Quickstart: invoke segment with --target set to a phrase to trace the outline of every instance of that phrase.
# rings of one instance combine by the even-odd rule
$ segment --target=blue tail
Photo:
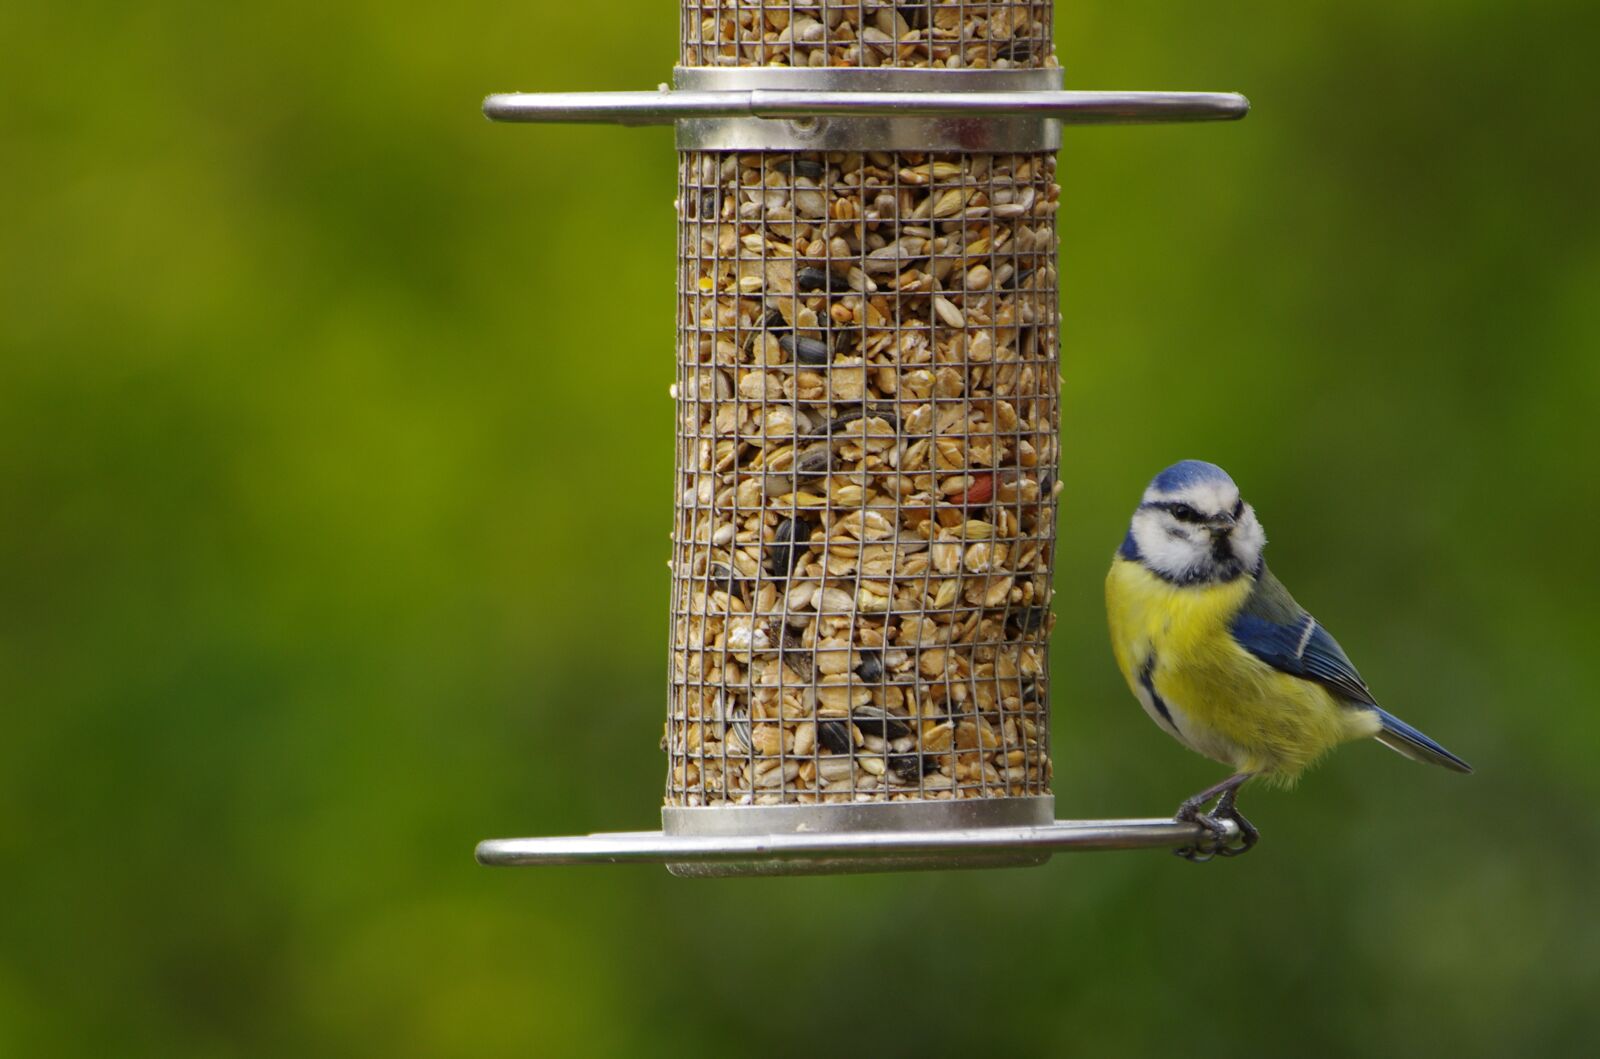
[[[1463,773],[1472,773],[1472,767],[1463,760],[1450,752],[1428,736],[1380,708],[1371,707],[1380,719],[1383,728],[1376,737],[1380,743],[1415,761],[1434,764]]]

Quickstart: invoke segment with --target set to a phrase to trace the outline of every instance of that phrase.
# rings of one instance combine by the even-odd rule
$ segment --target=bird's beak
[[[1237,521],[1231,513],[1226,513],[1209,521],[1208,526],[1213,530],[1227,535],[1235,528]]]

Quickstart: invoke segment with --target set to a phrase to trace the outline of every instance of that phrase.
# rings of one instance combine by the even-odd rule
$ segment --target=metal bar
[[[1095,821],[1059,821],[1042,826],[938,831],[890,832],[799,833],[756,836],[668,836],[660,832],[618,832],[565,837],[494,839],[479,843],[475,852],[479,863],[491,866],[558,866],[643,863],[715,864],[778,857],[790,860],[872,860],[930,856],[1068,852],[1176,848],[1212,840],[1201,826],[1163,818]]]
[[[753,116],[769,118],[802,118],[812,116],[892,116],[905,113],[952,117],[1026,115],[1049,117],[1071,124],[1128,124],[1243,119],[1250,105],[1243,95],[1223,93],[1053,91],[1041,92],[950,93],[866,92],[838,93],[792,90],[757,89],[750,92]]]
[[[1249,100],[1237,93],[1080,91],[972,92],[835,92],[805,89],[769,89],[705,91],[662,89],[653,92],[515,93],[490,95],[482,107],[490,120],[525,123],[589,123],[634,126],[671,124],[679,119],[749,117],[790,120],[824,116],[873,116],[970,117],[1030,115],[1072,124],[1135,124],[1237,120],[1249,113]]]
[[[487,97],[483,106],[484,115],[495,121],[526,123],[587,123],[631,126],[668,125],[681,118],[751,117],[751,92],[733,92],[677,91],[664,88],[657,91],[525,93],[498,94]]]

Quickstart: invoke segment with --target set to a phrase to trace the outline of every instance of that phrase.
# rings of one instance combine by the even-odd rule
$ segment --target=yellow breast
[[[1134,694],[1144,700],[1155,696],[1172,721],[1162,724],[1190,748],[1241,771],[1258,772],[1287,783],[1335,745],[1368,733],[1356,712],[1338,702],[1322,686],[1277,671],[1237,645],[1229,627],[1255,586],[1249,576],[1225,584],[1176,586],[1147,571],[1141,564],[1117,557],[1107,579],[1107,603],[1112,642],[1117,661]]]

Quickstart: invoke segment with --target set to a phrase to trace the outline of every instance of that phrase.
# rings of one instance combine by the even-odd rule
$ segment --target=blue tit
[[[1330,750],[1347,741],[1371,737],[1410,759],[1470,773],[1470,766],[1426,735],[1382,709],[1339,644],[1295,600],[1264,564],[1265,530],[1229,475],[1214,464],[1188,459],[1161,472],[1146,489],[1106,580],[1107,608],[1115,658],[1132,691],[1154,722],[1190,749],[1229,766],[1235,775],[1183,802],[1176,818],[1202,825],[1215,840],[1178,852],[1192,859],[1207,859],[1212,852],[1236,855],[1253,847],[1260,834],[1236,810],[1238,788],[1254,777],[1285,787]],[[1238,827],[1233,844],[1225,820]],[[1214,798],[1219,800],[1211,813],[1202,811]]]

